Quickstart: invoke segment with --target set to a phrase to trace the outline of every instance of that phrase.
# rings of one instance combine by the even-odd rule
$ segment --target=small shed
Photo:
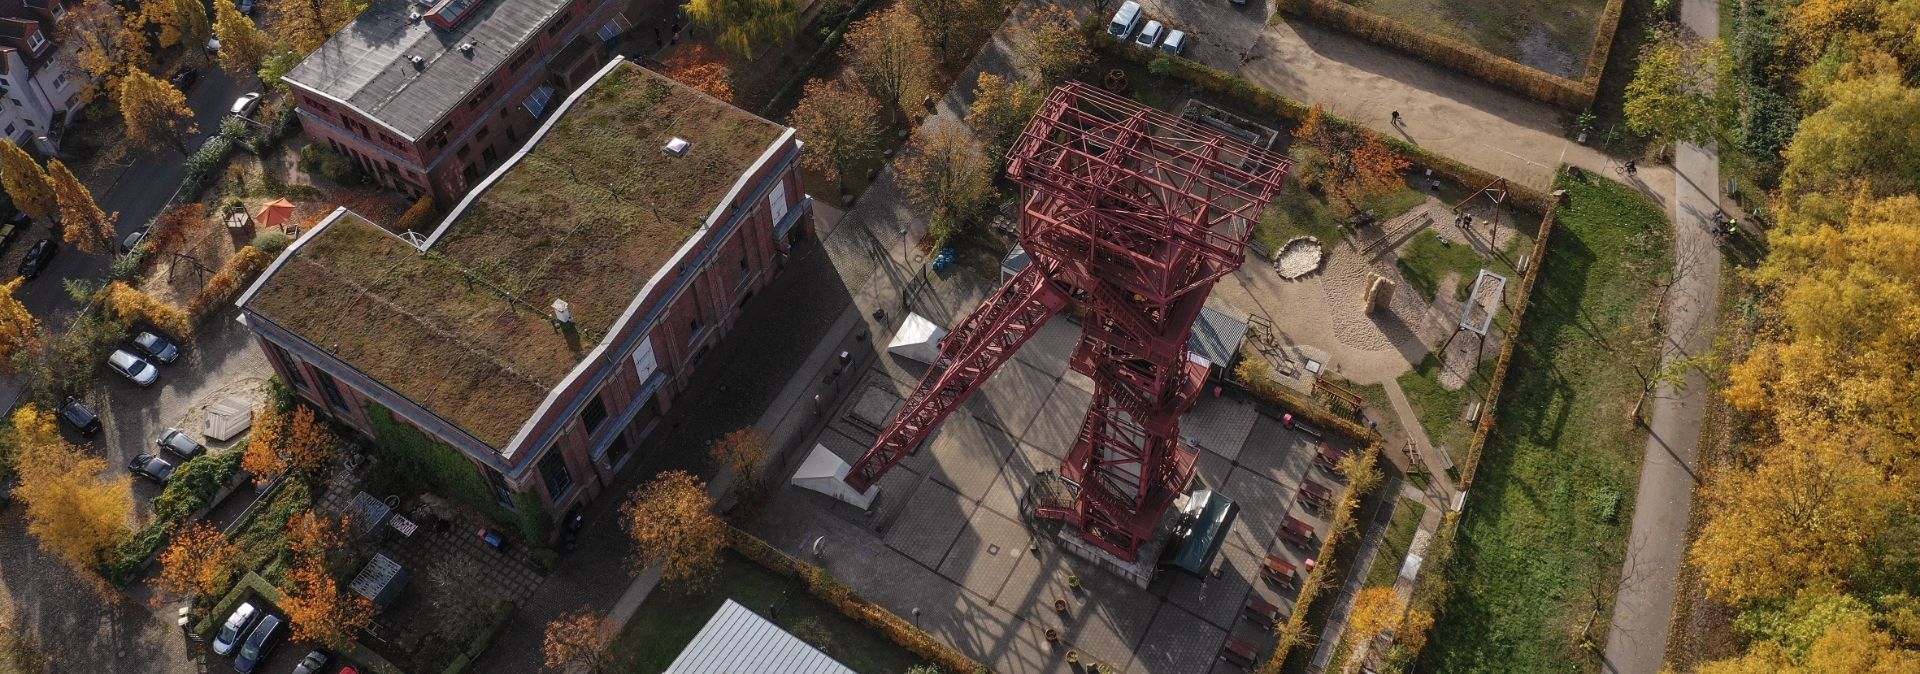
[[[1231,367],[1249,330],[1247,321],[1209,306],[1204,306],[1194,324],[1188,345],[1190,354],[1206,360],[1210,364],[1213,376],[1221,376]]]
[[[939,343],[947,334],[947,330],[938,326],[928,319],[916,313],[910,313],[903,322],[888,347],[889,353],[902,356],[923,363],[930,364],[939,358]]]
[[[664,674],[854,674],[853,670],[740,604],[728,598],[667,668]]]
[[[253,416],[253,406],[245,401],[230,396],[208,406],[204,430],[204,435],[211,440],[224,442],[230,440],[250,427]]]
[[[377,552],[370,561],[350,583],[349,588],[356,594],[369,600],[378,608],[383,609],[392,604],[406,584],[408,577],[404,568],[397,562]]]
[[[1189,497],[1186,506],[1182,509],[1180,524],[1161,566],[1178,570],[1198,578],[1205,579],[1237,516],[1239,507],[1233,500],[1212,490],[1196,490]]]

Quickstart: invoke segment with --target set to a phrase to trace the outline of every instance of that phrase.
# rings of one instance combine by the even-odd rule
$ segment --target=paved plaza
[[[1230,395],[1204,398],[1183,421],[1182,434],[1201,450],[1196,487],[1214,488],[1238,502],[1242,509],[1216,562],[1216,573],[1204,581],[1172,571],[1161,572],[1146,591],[1069,553],[1054,539],[1057,527],[1033,519],[1021,504],[1036,474],[1057,468],[1091,400],[1091,382],[1065,367],[1080,326],[1063,316],[1049,323],[924,445],[883,477],[873,510],[866,512],[814,492],[782,485],[752,527],[755,533],[794,555],[820,564],[861,593],[1004,674],[1075,671],[1065,660],[1066,650],[1078,650],[1083,664],[1106,663],[1117,672],[1172,673],[1241,671],[1217,657],[1229,633],[1268,652],[1276,639],[1243,610],[1252,594],[1290,613],[1294,592],[1259,579],[1258,571],[1268,553],[1283,558],[1305,573],[1308,552],[1278,541],[1276,531],[1289,515],[1325,534],[1327,520],[1295,498],[1304,479],[1340,492],[1341,482],[1311,462],[1318,440],[1286,428],[1255,403]],[[858,458],[925,370],[925,365],[883,354],[863,376],[816,441],[849,462]],[[1049,645],[1043,635],[1047,628],[1057,629],[1062,641]],[[1079,575],[1081,588],[1069,588],[1067,576]],[[933,320],[950,325],[958,317],[942,314]],[[1069,603],[1063,614],[1053,608],[1059,598]]]

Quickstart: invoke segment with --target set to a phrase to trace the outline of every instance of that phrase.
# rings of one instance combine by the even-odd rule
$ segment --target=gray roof
[[[1209,306],[1204,305],[1194,324],[1188,347],[1191,352],[1206,358],[1216,366],[1226,367],[1237,353],[1246,335],[1248,325],[1246,321]]]
[[[852,670],[729,598],[666,670],[665,674],[855,674]]]
[[[303,87],[347,103],[412,140],[420,140],[452,108],[465,100],[488,76],[527,42],[565,5],[566,0],[485,0],[452,30],[439,29],[426,20],[409,21],[409,12],[428,10],[409,0],[373,0],[371,6],[288,73],[285,77]],[[476,45],[471,54],[460,52],[458,45],[471,41]],[[416,69],[408,57],[421,56],[425,62]]]

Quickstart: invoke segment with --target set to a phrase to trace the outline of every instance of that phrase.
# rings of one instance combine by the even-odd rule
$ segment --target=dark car
[[[255,7],[255,0],[237,0],[236,7],[239,12],[244,15],[251,15]]]
[[[75,428],[82,436],[91,436],[100,431],[101,424],[97,416],[90,410],[76,397],[69,397],[57,410],[59,417],[64,421]]]
[[[326,666],[330,659],[328,654],[321,650],[312,650],[294,667],[293,674],[319,674]]]
[[[36,278],[49,264],[57,252],[57,244],[51,239],[43,238],[35,243],[21,262],[18,269],[19,275],[29,280]]]
[[[205,447],[194,440],[184,432],[177,428],[169,428],[156,443],[158,447],[172,452],[177,455],[190,460],[204,453]]]
[[[23,212],[15,210],[5,220],[4,224],[0,224],[0,248],[4,248],[10,245],[14,240],[27,231],[33,221],[31,216]]]
[[[162,364],[171,364],[177,359],[179,352],[178,347],[152,332],[143,331],[137,334],[132,340],[134,345],[148,360]]]
[[[145,241],[149,233],[149,229],[143,227],[128,234],[123,240],[120,246],[120,252],[124,254],[132,251],[138,246]]]
[[[251,674],[282,637],[284,619],[277,615],[267,614],[249,633],[235,658],[234,669],[242,674]]]
[[[168,482],[175,469],[174,465],[160,457],[157,453],[142,453],[137,455],[128,463],[128,470],[135,475],[153,480],[163,485]]]
[[[179,91],[184,92],[201,79],[201,74],[197,69],[189,67],[182,67],[175,72],[169,79],[170,83]]]

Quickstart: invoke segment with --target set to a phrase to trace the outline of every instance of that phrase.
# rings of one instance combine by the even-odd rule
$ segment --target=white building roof
[[[769,621],[729,599],[721,607],[666,670],[666,674],[855,674],[853,671]]]

